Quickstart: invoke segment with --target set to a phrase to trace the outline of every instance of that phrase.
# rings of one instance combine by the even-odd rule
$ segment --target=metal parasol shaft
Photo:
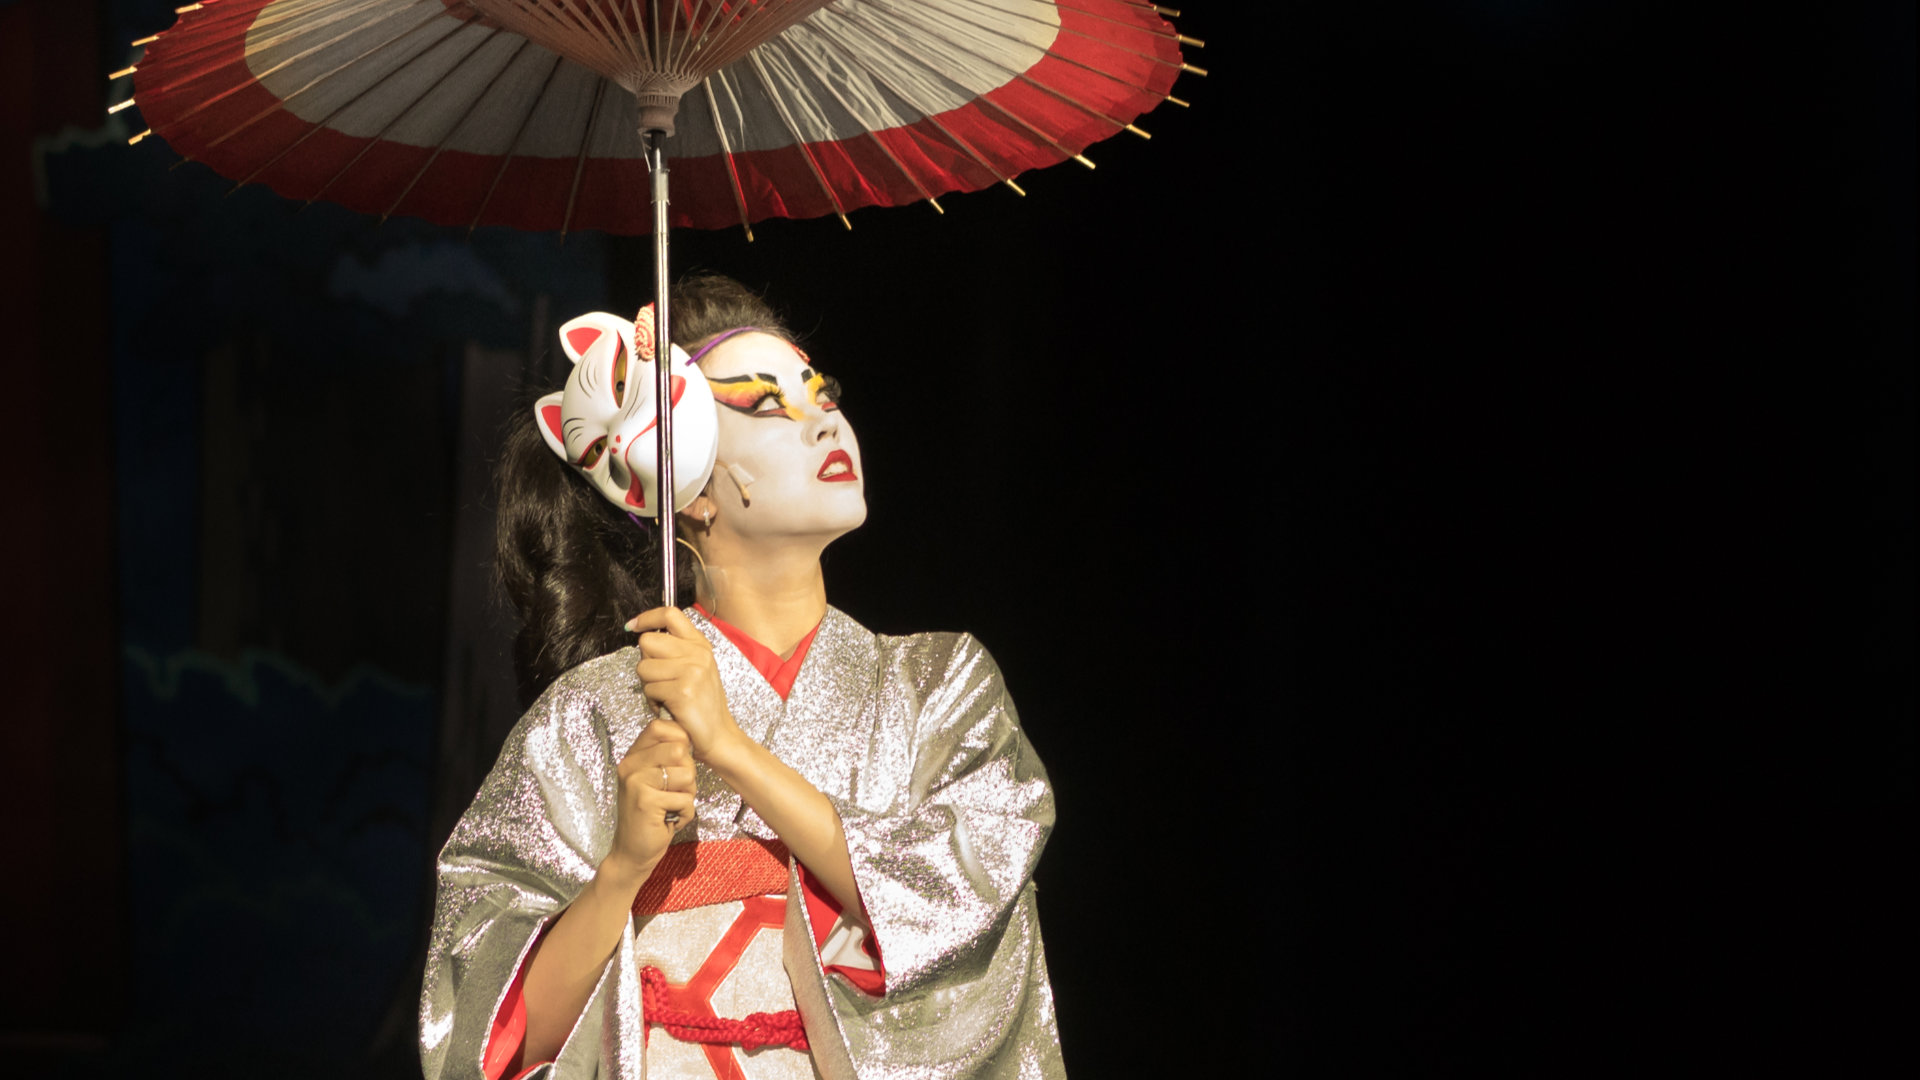
[[[676,606],[675,486],[672,453],[672,360],[669,306],[668,170],[661,143],[667,133],[656,129],[645,131],[653,218],[654,260],[654,331],[657,487],[663,606]]]

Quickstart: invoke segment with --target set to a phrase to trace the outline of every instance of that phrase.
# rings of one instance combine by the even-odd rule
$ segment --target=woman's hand
[[[694,822],[695,772],[688,735],[681,725],[663,717],[654,720],[645,727],[618,765],[619,791],[615,837],[605,868],[617,876],[643,882],[667,850],[676,831]],[[667,823],[668,814],[678,814],[675,824]]]
[[[728,707],[711,644],[679,609],[664,607],[647,611],[629,622],[626,629],[639,631],[638,646],[644,658],[635,668],[647,697],[664,707],[688,738],[693,759],[706,762],[714,749],[740,733]]]

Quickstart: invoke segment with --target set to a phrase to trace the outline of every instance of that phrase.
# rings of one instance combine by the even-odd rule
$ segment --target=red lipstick
[[[836,449],[828,454],[821,468],[817,474],[817,479],[826,482],[845,482],[857,480],[849,455],[844,450]],[[836,465],[843,466],[843,470],[828,476],[830,470],[834,469]]]

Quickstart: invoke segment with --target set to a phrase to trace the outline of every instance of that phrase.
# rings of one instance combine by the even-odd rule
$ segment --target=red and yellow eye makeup
[[[766,372],[727,378],[709,378],[708,382],[716,402],[746,415],[759,417],[782,416],[797,421],[804,420],[804,409],[789,402],[775,375]],[[837,380],[807,368],[801,374],[808,404],[822,411],[838,410],[839,384]],[[770,398],[779,408],[763,408]]]

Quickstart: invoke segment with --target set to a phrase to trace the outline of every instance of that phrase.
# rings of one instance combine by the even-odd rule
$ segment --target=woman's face
[[[718,460],[709,493],[720,507],[714,525],[746,539],[818,536],[830,540],[860,525],[865,518],[863,467],[856,437],[837,405],[838,382],[818,372],[796,347],[778,337],[750,331],[726,340],[706,354],[700,364],[715,398],[718,416]],[[739,473],[748,476],[743,497]]]

